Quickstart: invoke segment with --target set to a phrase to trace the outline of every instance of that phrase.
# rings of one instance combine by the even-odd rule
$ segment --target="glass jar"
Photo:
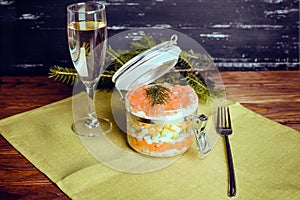
[[[162,84],[144,85],[138,88],[136,88],[128,92],[125,99],[127,122],[127,140],[130,146],[135,150],[143,154],[159,157],[166,157],[178,155],[183,153],[190,147],[194,140],[194,132],[193,117],[197,115],[198,105],[198,99],[193,89],[188,85],[184,86],[180,85],[173,85],[164,83]],[[169,98],[162,104],[153,105],[150,98],[147,97],[146,89],[158,87],[161,86],[168,89],[170,94]]]
[[[172,83],[164,81],[157,81],[159,78],[164,80],[163,76],[168,74],[178,61],[181,50],[176,44],[177,36],[173,35],[169,41],[159,44],[140,54],[129,61],[120,68],[114,75],[112,79],[119,94],[122,101],[125,101],[126,125],[127,140],[129,145],[135,150],[140,153],[156,157],[168,157],[182,154],[190,147],[196,137],[199,154],[204,155],[211,150],[205,129],[207,117],[203,115],[198,115],[198,98],[194,90],[189,84],[176,81]],[[152,87],[163,88],[167,90],[169,95],[163,103],[153,103],[147,94],[147,89]]]

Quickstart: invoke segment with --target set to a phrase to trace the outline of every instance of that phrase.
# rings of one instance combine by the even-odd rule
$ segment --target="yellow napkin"
[[[194,145],[185,154],[168,167],[154,172],[136,174],[117,171],[106,166],[97,161],[86,149],[79,138],[71,132],[70,126],[73,121],[72,112],[72,98],[64,100],[30,111],[7,118],[0,121],[0,132],[12,145],[32,163],[55,183],[72,199],[182,199],[227,199],[227,167],[225,149],[223,139],[219,138],[211,153],[205,159],[199,159]],[[300,136],[299,132],[265,118],[247,109],[238,103],[230,105],[234,132],[230,139],[234,162],[237,185],[237,199],[300,199]],[[97,94],[101,101],[103,115],[113,120],[110,110],[110,92],[101,92]],[[113,132],[120,130],[114,125]]]

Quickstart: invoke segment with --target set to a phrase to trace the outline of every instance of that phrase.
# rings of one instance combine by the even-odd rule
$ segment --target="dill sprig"
[[[152,107],[158,104],[163,105],[161,104],[165,104],[169,99],[170,101],[170,89],[162,85],[157,84],[149,87],[144,90],[146,90],[146,94],[147,98],[151,104]]]

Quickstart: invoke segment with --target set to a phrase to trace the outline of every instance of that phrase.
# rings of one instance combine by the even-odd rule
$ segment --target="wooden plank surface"
[[[227,0],[223,1],[217,0],[138,0],[106,0],[108,27],[109,36],[131,29],[144,27],[156,29],[165,28],[178,31],[192,38],[205,48],[221,68],[233,70],[274,69],[294,69],[299,67],[299,0]],[[49,68],[55,65],[72,66],[67,46],[66,25],[66,5],[78,1],[70,0],[36,0],[24,1],[9,0],[0,2],[0,28],[1,32],[0,43],[4,50],[0,52],[1,59],[0,68],[3,74],[46,74]],[[127,37],[137,40],[144,33],[137,31],[132,34]]]
[[[38,170],[5,140],[1,134],[0,141],[0,199],[6,200],[15,199],[69,199],[64,193],[43,174]],[[40,77],[1,77],[0,82],[0,119],[19,113],[24,112],[62,99],[72,95],[72,88],[51,80],[44,76]]]
[[[222,75],[226,88],[227,98],[234,101],[238,101],[248,108],[266,117],[300,131],[300,71],[270,71],[268,72],[264,71],[262,72],[223,72]]]
[[[248,108],[271,119],[300,131],[300,76],[299,71],[264,71],[256,72],[222,72],[221,74],[226,87],[227,99],[240,102]],[[0,199],[68,199],[68,197],[53,183],[30,163],[1,136],[0,139]],[[32,77],[8,77],[1,77],[0,86],[1,86],[0,107],[0,119],[29,110],[63,99],[72,95],[72,87],[51,80],[44,76]]]

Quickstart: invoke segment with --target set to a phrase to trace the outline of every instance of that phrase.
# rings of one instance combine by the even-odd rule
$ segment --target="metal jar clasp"
[[[202,114],[192,117],[192,120],[194,124],[194,130],[193,130],[196,140],[197,148],[200,155],[198,156],[202,157],[206,156],[211,150],[211,144],[210,144],[206,129],[206,125],[208,120],[208,117],[203,114]]]

